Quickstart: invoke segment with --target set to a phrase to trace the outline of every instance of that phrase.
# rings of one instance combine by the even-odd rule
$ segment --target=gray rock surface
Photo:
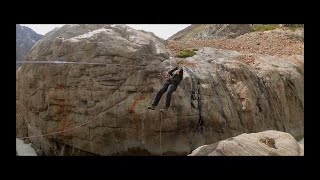
[[[208,145],[204,145],[194,150],[189,156],[304,156],[304,146],[300,144],[296,141],[294,137],[287,133],[276,131],[271,130],[267,131],[257,133],[244,134],[221,141]]]
[[[33,149],[30,143],[29,144],[25,144],[23,140],[16,138],[16,155],[19,156],[37,156],[36,151],[35,153],[34,147]]]
[[[17,118],[17,136],[30,136],[66,130],[91,121],[83,126],[58,134],[30,139],[39,154],[50,155],[151,155],[186,155],[199,146],[212,143],[244,133],[256,132],[273,129],[290,133],[296,138],[302,138],[304,133],[304,63],[303,56],[278,57],[260,54],[243,54],[233,51],[210,48],[200,48],[195,56],[186,59],[170,58],[163,40],[148,33],[135,30],[123,25],[66,25],[49,33],[37,43],[28,56],[28,61],[61,61],[95,63],[105,63],[104,65],[98,64],[24,64],[17,72],[16,90]],[[172,97],[171,107],[168,112],[162,115],[161,148],[160,153],[160,112],[147,110],[160,87],[163,80],[159,75],[165,73],[170,67],[170,63],[173,67],[177,64],[184,66],[184,78]],[[164,105],[165,94],[159,105]]]
[[[302,138],[299,142],[299,143],[304,144],[304,138]]]

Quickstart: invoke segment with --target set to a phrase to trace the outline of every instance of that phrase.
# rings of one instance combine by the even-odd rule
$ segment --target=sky
[[[148,31],[152,32],[159,37],[166,39],[168,38],[179,31],[189,26],[191,24],[126,24],[129,26],[135,29]],[[22,26],[26,26],[32,29],[39,34],[43,35],[52,30],[56,27],[60,27],[64,25],[65,24],[21,24]]]

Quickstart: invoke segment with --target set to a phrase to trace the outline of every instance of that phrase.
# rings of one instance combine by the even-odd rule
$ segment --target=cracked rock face
[[[244,134],[221,141],[217,142],[213,144],[201,146],[194,150],[189,156],[304,156],[304,145],[297,142],[294,137],[287,133],[276,131],[270,130],[268,131],[260,132],[258,133]]]
[[[33,48],[28,57],[27,61],[57,61],[82,62],[78,64],[25,64],[17,72],[16,88],[17,120],[17,136],[30,136],[66,130],[65,132],[49,136],[30,139],[39,154],[50,155],[160,155],[186,155],[199,146],[212,143],[247,132],[248,133],[274,129],[290,133],[296,138],[302,138],[304,126],[304,70],[303,56],[279,57],[255,54],[242,54],[234,51],[220,50],[212,48],[201,48],[194,57],[185,59],[171,58],[165,47],[165,41],[149,33],[138,31],[123,25],[66,25],[49,33]],[[178,64],[184,66],[184,79],[173,94],[169,111],[161,115],[158,110],[165,102],[165,93],[155,111],[147,110],[147,106],[151,104],[163,81],[163,75],[170,67],[170,63],[173,67]],[[160,123],[161,125],[161,150],[160,147]],[[78,128],[67,130],[78,126]]]

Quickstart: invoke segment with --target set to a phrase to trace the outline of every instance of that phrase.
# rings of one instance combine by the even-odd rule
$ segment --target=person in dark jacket
[[[156,96],[152,105],[147,108],[152,110],[156,109],[155,108],[158,104],[162,96],[166,91],[167,93],[166,99],[166,103],[165,107],[160,111],[166,111],[170,107],[171,97],[172,93],[177,89],[177,87],[182,80],[183,78],[183,68],[178,66],[176,67],[170,71],[169,72],[170,78],[165,82],[163,86],[159,91]],[[167,91],[168,89],[168,93]]]

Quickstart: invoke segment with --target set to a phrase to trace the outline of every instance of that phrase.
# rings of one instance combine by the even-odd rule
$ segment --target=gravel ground
[[[232,50],[244,53],[249,53],[266,54],[278,56],[281,55],[291,56],[292,55],[304,55],[304,33],[303,29],[298,29],[295,31],[279,29],[274,30],[262,32],[254,32],[245,34],[234,39],[205,40],[176,41],[169,41],[168,47],[174,55],[181,50],[191,48],[211,47],[219,49],[225,49]]]

